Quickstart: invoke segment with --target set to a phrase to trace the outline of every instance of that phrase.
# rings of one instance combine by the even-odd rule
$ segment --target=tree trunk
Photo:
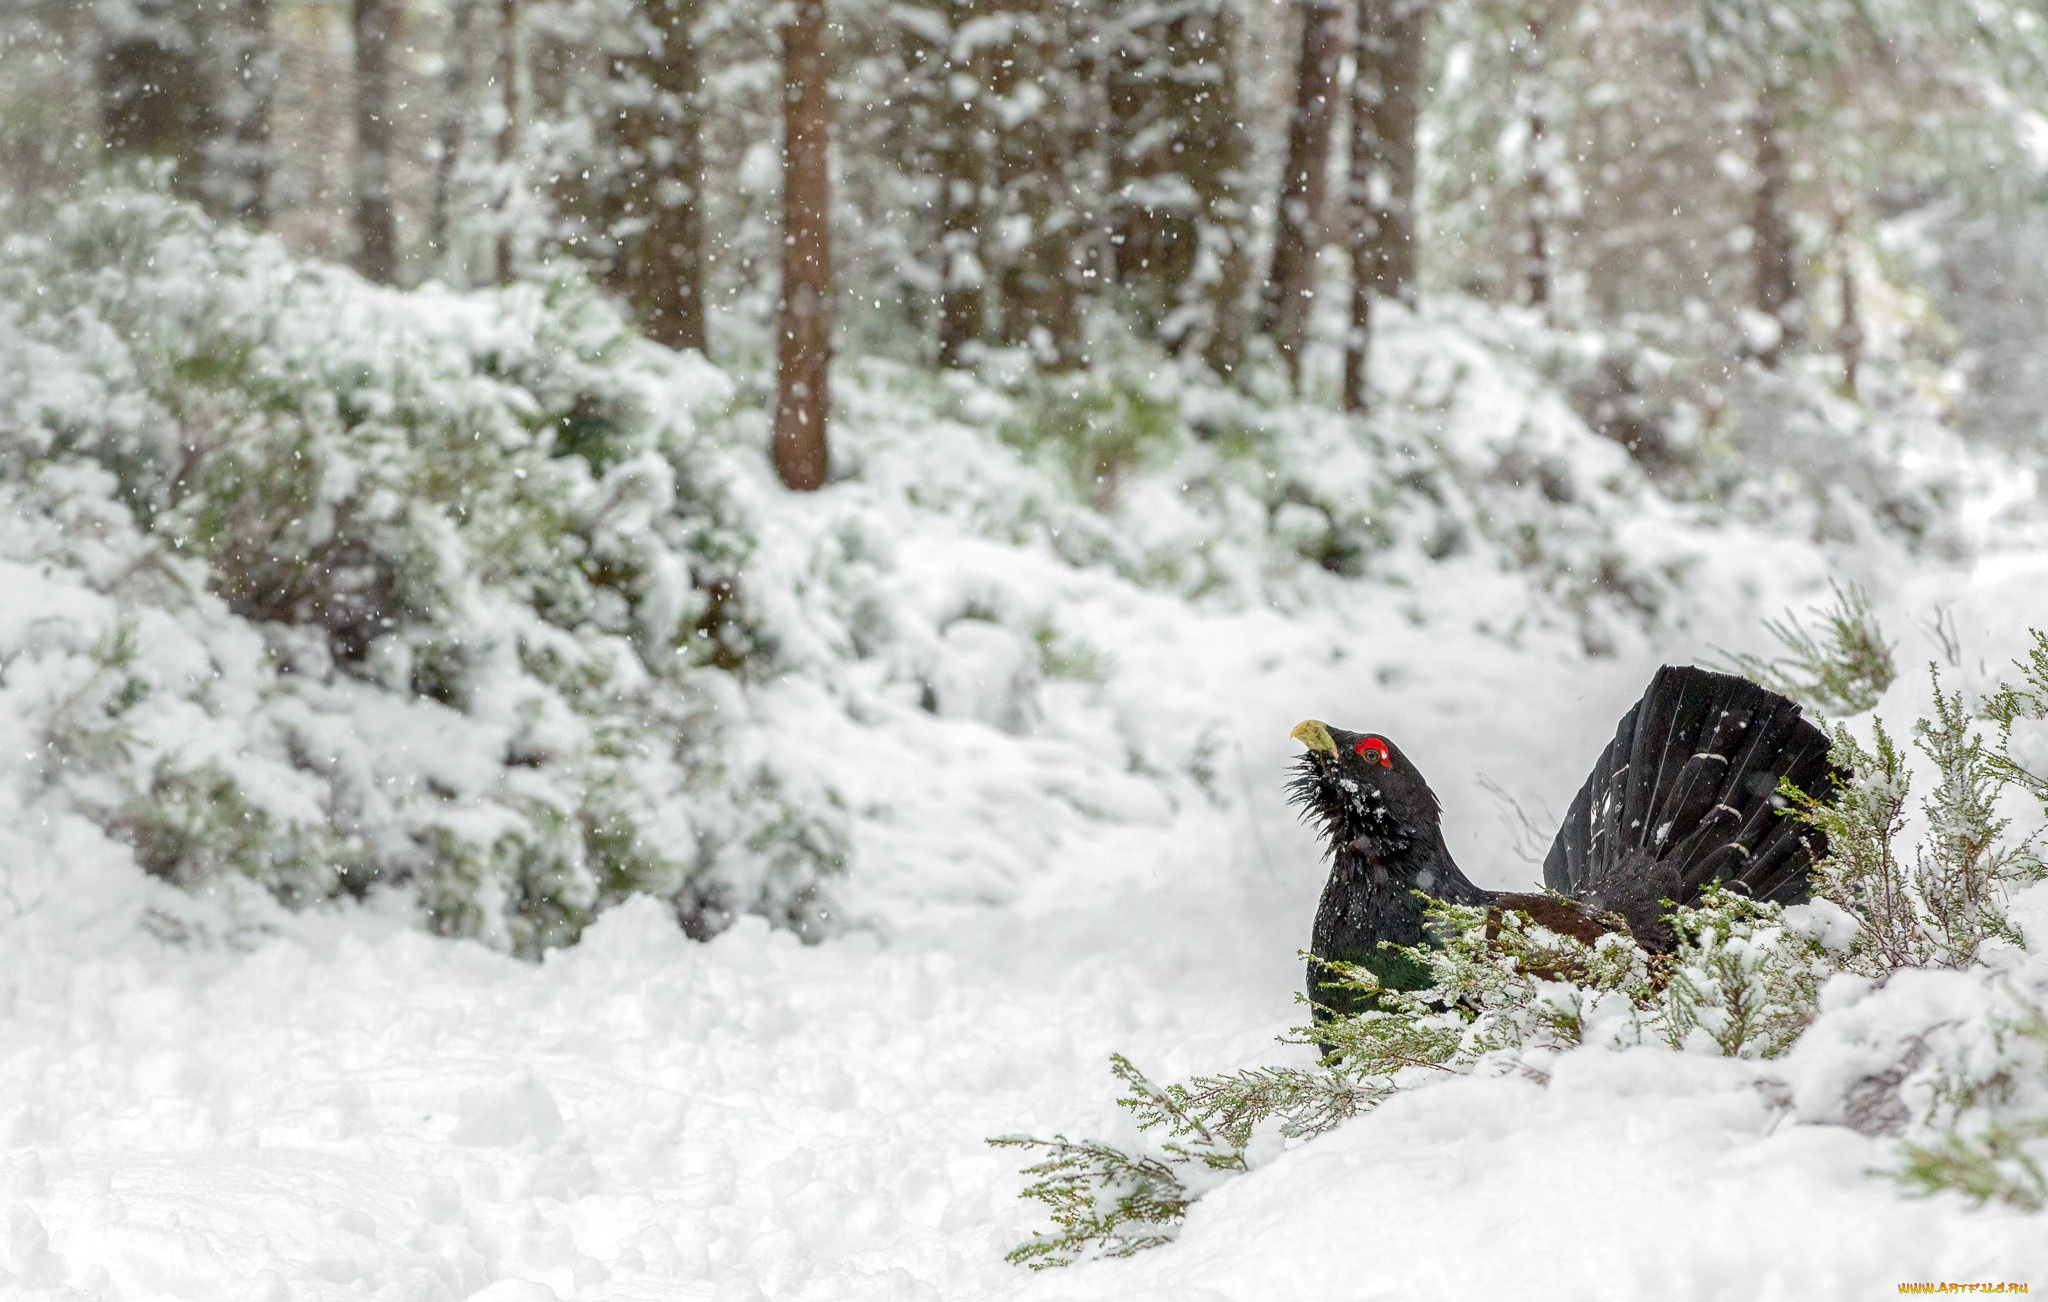
[[[1342,406],[1346,412],[1363,413],[1370,410],[1369,364],[1371,349],[1374,292],[1369,276],[1354,275],[1351,290],[1351,310],[1344,351],[1342,383]]]
[[[270,35],[272,0],[235,0],[224,12],[225,77],[221,97],[221,115],[227,128],[212,152],[210,190],[214,210],[255,227],[263,227],[269,216],[268,191],[272,168],[271,121],[278,74],[276,53]]]
[[[825,0],[795,0],[793,17],[782,27],[784,87],[784,227],[778,398],[773,427],[773,460],[782,482],[792,490],[813,491],[823,484],[827,468],[828,367],[831,326],[831,284],[828,151],[827,12]]]
[[[1321,244],[1332,126],[1335,116],[1337,79],[1342,53],[1342,12],[1336,0],[1300,0],[1302,34],[1284,170],[1281,177],[1274,248],[1261,303],[1260,326],[1274,341],[1293,385],[1299,388],[1300,356],[1313,298],[1316,254]]]
[[[1369,3],[1377,12],[1370,61],[1375,65],[1372,138],[1377,142],[1376,174],[1382,179],[1369,188],[1367,198],[1372,209],[1373,281],[1381,296],[1412,304],[1416,290],[1416,201],[1419,152],[1418,140],[1428,7],[1426,0],[1361,0],[1361,10]]]
[[[1194,266],[1181,296],[1186,315],[1197,323],[1190,332],[1172,341],[1176,347],[1198,341],[1203,362],[1218,376],[1232,377],[1242,360],[1247,291],[1253,278],[1249,255],[1250,228],[1245,170],[1250,150],[1239,93],[1240,38],[1237,9],[1232,0],[1213,0],[1186,27],[1187,76],[1199,88],[1187,105],[1186,175],[1199,200]]]
[[[1767,96],[1757,104],[1750,123],[1754,140],[1756,177],[1754,185],[1752,221],[1752,254],[1754,262],[1754,307],[1777,324],[1777,337],[1758,349],[1758,356],[1766,365],[1775,366],[1785,346],[1795,341],[1799,332],[1797,271],[1791,231],[1784,212],[1785,196],[1790,184],[1788,164],[1783,151],[1772,106]]]
[[[1364,412],[1370,405],[1368,377],[1374,299],[1389,298],[1412,303],[1415,292],[1415,198],[1418,164],[1418,136],[1426,11],[1420,0],[1358,0],[1354,22],[1356,62],[1351,99],[1350,171],[1347,201],[1353,282],[1351,321],[1344,358],[1343,399],[1346,411]]]
[[[646,98],[625,115],[624,143],[633,168],[624,185],[631,216],[641,223],[634,239],[620,254],[624,284],[642,325],[653,340],[672,348],[708,352],[703,296],[702,215],[701,76],[693,30],[699,15],[699,0],[642,0],[645,13],[656,36],[654,46],[638,63]]]
[[[518,132],[522,111],[519,75],[519,0],[500,0],[499,8],[497,77],[503,114],[496,141],[496,158],[499,174],[499,227],[495,247],[495,273],[498,284],[509,285],[514,277],[514,222],[515,181],[513,171],[518,149]]]
[[[271,0],[132,0],[127,6],[104,6],[96,12],[103,32],[97,68],[97,93],[105,145],[115,155],[156,157],[173,162],[172,191],[200,203],[213,217],[259,225],[265,223],[271,166],[270,129],[278,68],[270,36]]]
[[[1523,287],[1525,303],[1533,307],[1544,308],[1549,303],[1551,286],[1550,228],[1551,196],[1547,178],[1540,167],[1531,167],[1526,177],[1527,234],[1524,261]],[[1542,148],[1547,128],[1546,118],[1538,109],[1530,115],[1528,126],[1531,148]]]
[[[119,12],[126,20],[106,30],[98,58],[97,87],[102,130],[107,150],[119,156],[162,158],[173,162],[173,190],[184,198],[199,199],[204,192],[206,145],[219,128],[213,98],[209,93],[202,50],[205,32],[195,30],[175,0],[137,0]]]
[[[1005,9],[1028,37],[1000,46],[990,82],[995,92],[989,115],[996,142],[993,191],[998,205],[990,218],[997,229],[1009,230],[1014,222],[1024,227],[1023,248],[1002,263],[997,288],[1003,343],[1029,347],[1040,366],[1057,369],[1077,365],[1081,351],[1076,237],[1086,223],[1077,196],[1081,132],[1073,125],[1090,111],[1081,76],[1074,62],[1074,33],[1058,0],[1008,0]]]
[[[434,271],[445,276],[452,272],[451,256],[450,211],[455,175],[465,141],[479,0],[452,0],[449,12],[449,37],[444,59],[441,114],[436,133],[436,148],[428,223],[428,246],[436,262]]]
[[[1352,273],[1350,319],[1345,342],[1342,377],[1342,406],[1347,412],[1362,413],[1370,409],[1369,368],[1376,277],[1377,211],[1375,185],[1382,182],[1382,146],[1378,136],[1377,108],[1385,93],[1382,45],[1385,0],[1357,0],[1354,21],[1354,73],[1349,95],[1349,165],[1345,198],[1346,231]]]
[[[1243,130],[1236,98],[1236,14],[1234,0],[1184,0],[1172,5],[1130,4],[1114,10],[1100,42],[1106,109],[1101,132],[1110,214],[1108,243],[1116,282],[1132,291],[1121,298],[1175,355],[1194,345],[1211,354],[1219,328],[1231,331],[1244,307],[1230,296],[1245,283],[1234,262],[1241,260]]]
[[[981,339],[986,326],[985,265],[982,249],[986,205],[988,153],[982,99],[989,87],[985,62],[972,43],[972,28],[982,6],[978,0],[948,0],[947,49],[940,69],[941,103],[939,148],[942,276],[940,307],[938,360],[946,368],[960,367],[966,350]]]
[[[1527,133],[1526,155],[1524,161],[1524,190],[1526,237],[1521,280],[1524,300],[1530,306],[1542,308],[1550,301],[1552,279],[1550,226],[1554,206],[1546,155],[1549,123],[1545,106],[1546,72],[1545,40],[1547,35],[1545,17],[1539,10],[1532,10],[1525,23],[1520,98],[1523,102]]]
[[[1835,215],[1834,234],[1838,263],[1840,317],[1834,339],[1843,368],[1845,393],[1853,399],[1858,396],[1860,364],[1864,338],[1860,318],[1855,271],[1854,246],[1849,237],[1850,226],[1846,208],[1840,208]]]
[[[1246,297],[1253,275],[1249,246],[1250,224],[1241,194],[1230,194],[1211,204],[1204,237],[1210,254],[1216,259],[1214,283],[1208,287],[1209,319],[1202,355],[1206,366],[1217,375],[1226,379],[1234,375],[1243,360],[1245,344],[1244,322]]]
[[[395,284],[397,267],[395,218],[391,170],[394,133],[391,115],[391,56],[401,14],[401,0],[353,0],[355,143],[353,182],[355,204],[356,268],[364,277],[382,284]]]

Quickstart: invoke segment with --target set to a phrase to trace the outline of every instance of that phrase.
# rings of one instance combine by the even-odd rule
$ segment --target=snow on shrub
[[[36,673],[52,680],[22,725],[43,737],[39,776],[132,845],[144,868],[185,886],[240,873],[294,905],[398,882],[416,890],[428,926],[530,953],[573,940],[602,907],[635,892],[661,896],[701,935],[745,909],[814,927],[817,883],[843,863],[846,847],[829,800],[796,797],[768,751],[734,732],[735,673],[768,672],[768,637],[750,615],[741,575],[758,529],[726,457],[702,428],[730,395],[708,366],[643,344],[595,294],[574,285],[474,294],[376,289],[343,270],[293,262],[276,242],[211,228],[193,210],[147,192],[118,190],[60,209],[42,234],[11,239],[0,256],[0,492],[8,501],[5,564],[50,576],[0,636],[9,696],[24,704]]]

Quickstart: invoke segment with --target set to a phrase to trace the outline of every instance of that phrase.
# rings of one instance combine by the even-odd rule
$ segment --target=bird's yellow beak
[[[1300,742],[1311,751],[1328,753],[1335,756],[1339,750],[1330,735],[1327,726],[1320,721],[1311,719],[1302,722],[1295,727],[1290,734],[1291,738]]]

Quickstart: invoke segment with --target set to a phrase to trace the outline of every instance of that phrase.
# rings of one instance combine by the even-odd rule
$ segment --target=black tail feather
[[[1745,679],[1689,667],[1662,667],[1643,697],[1626,715],[1575,799],[1544,864],[1546,885],[1624,916],[1640,940],[1656,949],[1671,943],[1661,919],[1666,899],[1685,904],[1717,879],[1761,899],[1790,903],[1808,898],[1808,869],[1827,849],[1821,833],[1780,814],[1779,780],[1787,777],[1808,793],[1826,799],[1835,788],[1826,735],[1801,717],[1798,705]]]

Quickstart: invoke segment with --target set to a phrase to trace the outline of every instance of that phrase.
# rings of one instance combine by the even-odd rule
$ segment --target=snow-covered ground
[[[1121,1051],[1158,1079],[1307,1056],[1284,1045],[1322,865],[1281,798],[1292,724],[1308,716],[1394,735],[1443,796],[1451,848],[1483,885],[1527,884],[1541,852],[1486,788],[1510,792],[1545,834],[1656,664],[1760,645],[1758,618],[1812,598],[1833,569],[1872,585],[1908,669],[1941,653],[1912,623],[1946,604],[1965,655],[1956,682],[1981,687],[2048,616],[2048,551],[2008,523],[1969,560],[1914,559],[1876,536],[1826,552],[1801,521],[1706,528],[1642,486],[1620,451],[1585,432],[1525,373],[1507,365],[1450,414],[1446,457],[1490,475],[1505,455],[1550,456],[1578,481],[1555,498],[1607,513],[1631,553],[1683,562],[1654,632],[1610,622],[1599,639],[1481,546],[1433,563],[1398,547],[1373,578],[1261,574],[1252,550],[1208,552],[1170,471],[1131,481],[1100,559],[1085,562],[1014,499],[1046,491],[1005,446],[868,377],[851,388],[840,453],[855,474],[801,502],[755,484],[787,672],[746,691],[746,729],[836,792],[853,844],[849,874],[829,884],[829,938],[811,946],[752,917],[699,944],[653,899],[629,900],[538,963],[422,932],[397,894],[294,914],[226,878],[194,897],[140,873],[128,849],[37,781],[64,648],[91,645],[123,603],[26,525],[0,554],[7,780],[0,794],[0,1290],[27,1299],[751,1299],[1607,1297],[1861,1298],[1913,1281],[2048,1281],[2048,1222],[1947,1197],[1915,1202],[1871,1170],[1894,1164],[1896,1140],[1846,1126],[1845,1100],[1917,1032],[1983,1015],[2000,980],[2048,993],[2048,894],[2023,901],[2035,953],[2004,971],[1840,987],[1798,1051],[1768,1064],[1641,1050],[1568,1054],[1549,1079],[1463,1079],[1413,1092],[1220,1188],[1197,1205],[1179,1242],[1132,1259],[1029,1275],[1001,1257],[1042,1223],[994,1134],[1130,1137],[1105,1060]],[[232,622],[202,599],[185,626],[147,614],[144,665],[245,689]],[[1494,365],[1472,335],[1442,323],[1395,331],[1382,365],[1405,376]],[[1216,567],[1235,599],[1203,599],[1182,575],[1142,582],[1177,554]],[[1908,671],[1880,712],[1911,719],[1928,687]],[[1066,659],[1030,654],[1035,627]]]
[[[1441,774],[1484,773],[1557,806],[1649,661],[1588,663],[1472,641],[1445,656],[1424,632],[1366,605],[1317,619],[1168,617],[1160,602],[1095,607],[1146,673],[1130,707],[1171,711],[1214,700],[1236,727],[1225,777],[1250,784],[1252,800],[1081,816],[1004,808],[1059,802],[1020,783],[1061,769],[990,729],[939,721],[895,732],[820,719],[805,742],[856,761],[858,800],[899,806],[871,823],[861,862],[899,860],[847,892],[914,893],[919,880],[1008,886],[1004,907],[877,908],[878,922],[812,948],[750,919],[708,944],[690,943],[652,901],[615,909],[577,946],[534,964],[424,934],[373,909],[285,918],[242,902],[277,933],[219,945],[167,946],[136,925],[144,907],[193,914],[84,824],[10,821],[13,904],[4,942],[5,1263],[18,1296],[122,1298],[833,1298],[1514,1296],[1849,1297],[1920,1279],[2040,1279],[2048,1253],[2039,1218],[1906,1199],[1867,1170],[1891,1161],[1890,1141],[1802,1118],[1783,1084],[1802,1069],[1640,1051],[1573,1054],[1549,1084],[1475,1079],[1419,1091],[1222,1189],[1198,1206],[1180,1243],[1137,1259],[1027,1277],[999,1260],[1036,1223],[1005,1154],[980,1141],[1013,1130],[1120,1134],[1103,1060],[1120,1050],[1162,1076],[1302,1054],[1269,1043],[1287,1024],[1319,868],[1276,796],[1286,727],[1301,714],[1372,720]],[[1449,822],[1476,872],[1500,884],[1527,876],[1494,813],[1451,778]],[[953,783],[993,785],[975,825],[932,830]],[[1961,604],[1963,626],[2000,619],[2020,575]],[[1358,673],[1356,662],[1402,670],[1398,691]]]

